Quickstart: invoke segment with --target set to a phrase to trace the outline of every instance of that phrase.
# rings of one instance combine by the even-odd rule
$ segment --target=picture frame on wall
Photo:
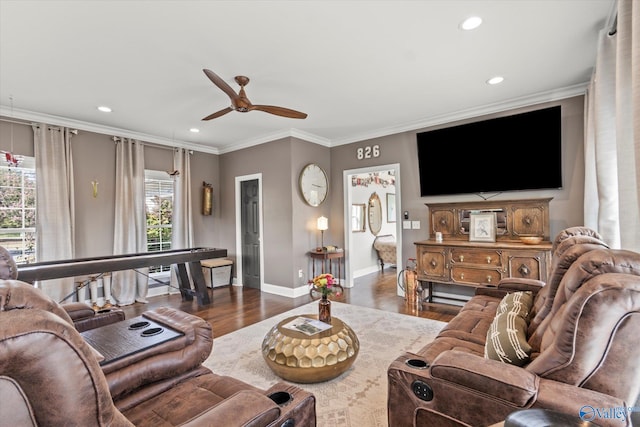
[[[480,242],[496,242],[496,212],[483,212],[481,213],[470,213],[470,220],[469,241]]]
[[[396,221],[396,212],[395,193],[388,193],[387,192],[386,197],[387,222],[388,223],[395,223]]]

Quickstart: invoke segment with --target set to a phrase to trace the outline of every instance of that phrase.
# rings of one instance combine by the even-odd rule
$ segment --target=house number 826
[[[379,157],[380,153],[380,149],[379,145],[375,145],[373,146],[369,146],[361,147],[357,149],[357,159],[360,160],[366,159],[375,158]]]

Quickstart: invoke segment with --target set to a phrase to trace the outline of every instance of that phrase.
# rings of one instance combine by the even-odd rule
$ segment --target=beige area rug
[[[341,303],[332,302],[332,315],[346,322],[358,336],[360,348],[356,361],[345,373],[335,379],[320,384],[296,384],[316,396],[317,427],[347,426],[352,427],[387,427],[387,368],[395,358],[405,351],[415,351],[431,341],[446,323],[437,321]],[[289,311],[215,339],[212,354],[203,364],[218,374],[231,376],[265,389],[282,380],[273,373],[264,361],[261,351],[262,340],[269,330],[282,319],[295,315],[317,313],[317,301]]]

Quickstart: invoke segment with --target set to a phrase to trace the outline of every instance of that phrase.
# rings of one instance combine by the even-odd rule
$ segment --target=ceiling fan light
[[[112,109],[110,107],[106,106],[98,106],[97,109],[102,112],[108,113],[112,112]]]
[[[197,128],[193,128],[189,129],[190,131],[190,132],[194,133],[198,133],[201,131]]]
[[[468,18],[467,18],[460,24],[460,28],[465,31],[472,30],[480,26],[482,22],[482,18],[481,18],[477,16],[473,16]]]
[[[504,77],[500,76],[496,76],[487,80],[486,83],[490,85],[494,85],[502,83],[504,81]]]

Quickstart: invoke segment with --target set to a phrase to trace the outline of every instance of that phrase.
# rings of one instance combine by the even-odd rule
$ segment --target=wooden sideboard
[[[428,240],[415,242],[418,279],[423,287],[426,282],[428,289],[428,303],[433,301],[433,283],[473,287],[489,284],[495,285],[502,279],[508,277],[530,278],[546,281],[548,267],[551,261],[551,251],[552,245],[549,239],[549,199],[529,199],[525,200],[493,201],[427,204],[429,210],[430,232]],[[469,241],[469,227],[470,213],[496,212],[495,242],[479,242]],[[520,236],[539,236],[544,239],[538,244],[525,244],[520,240]],[[442,233],[443,241],[436,241],[434,237],[436,232]]]

